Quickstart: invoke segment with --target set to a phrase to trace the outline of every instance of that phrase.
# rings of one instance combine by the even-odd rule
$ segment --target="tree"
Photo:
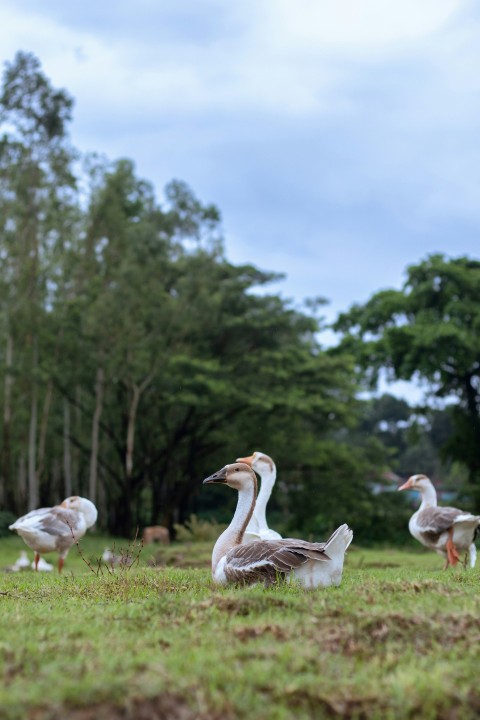
[[[455,431],[446,445],[447,453],[468,465],[471,478],[476,484],[477,498],[480,502],[480,262],[463,256],[452,260],[436,253],[419,264],[407,267],[407,278],[402,290],[387,290],[376,293],[364,306],[356,305],[338,318],[334,328],[344,334],[342,347],[354,351],[365,377],[374,386],[380,370],[386,369],[389,378],[409,380],[417,376],[427,383],[432,396],[454,400],[450,410]]]
[[[55,282],[51,264],[58,245],[63,242],[62,225],[72,204],[75,181],[71,172],[72,154],[67,141],[66,126],[71,117],[72,99],[64,90],[55,90],[42,71],[38,59],[30,53],[19,52],[12,63],[7,63],[0,97],[0,121],[3,134],[0,144],[0,226],[1,264],[5,279],[0,310],[5,344],[5,371],[2,461],[1,473],[7,492],[13,485],[11,436],[13,381],[16,376],[28,398],[30,409],[28,436],[28,508],[39,506],[39,473],[44,465],[45,446],[51,399],[51,381],[43,392],[40,383],[49,372],[44,362],[44,329],[48,324],[46,316],[50,286]],[[38,430],[39,405],[43,397],[40,436]]]

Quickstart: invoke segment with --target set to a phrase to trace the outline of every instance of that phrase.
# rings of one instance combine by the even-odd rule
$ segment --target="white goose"
[[[465,553],[465,561],[467,550],[470,557],[470,568],[475,566],[477,553],[474,541],[480,521],[480,517],[453,507],[437,507],[437,496],[434,486],[428,477],[422,474],[412,475],[398,490],[414,489],[420,492],[422,499],[420,507],[411,517],[409,523],[409,529],[412,536],[425,546],[434,550],[439,554],[446,558],[445,570],[449,565],[455,566],[459,560],[459,551]]]
[[[96,522],[97,516],[96,506],[89,500],[75,495],[64,500],[60,505],[34,510],[16,520],[8,529],[18,533],[24,541],[35,552],[34,561],[35,570],[38,570],[40,553],[59,552],[58,569],[60,573],[69,550],[75,542],[85,534],[86,530]]]
[[[246,584],[261,582],[268,584],[275,582],[279,576],[298,581],[307,588],[324,587],[341,584],[345,552],[351,542],[353,534],[346,524],[339,526],[326,543],[313,543],[296,539],[262,540],[243,545],[242,540],[255,506],[257,483],[255,473],[249,465],[244,463],[233,463],[226,466],[204,480],[204,484],[211,483],[219,483],[226,484],[238,491],[238,501],[234,516],[229,526],[219,537],[214,547],[212,555],[212,575],[215,582],[221,584],[233,583]]]
[[[263,453],[256,451],[250,456],[242,458],[237,458],[236,462],[241,462],[250,465],[256,473],[260,474],[261,484],[253,514],[246,529],[242,542],[245,544],[253,541],[262,540],[270,540],[281,539],[282,537],[279,533],[269,528],[266,519],[266,507],[274,486],[276,479],[276,467],[271,457]]]

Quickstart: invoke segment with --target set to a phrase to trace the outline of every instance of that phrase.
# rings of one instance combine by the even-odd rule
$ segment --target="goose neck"
[[[236,509],[232,520],[227,529],[221,534],[216,543],[212,555],[212,570],[214,571],[222,557],[231,549],[237,545],[241,544],[245,531],[253,512],[255,506],[256,492],[256,483],[252,480],[251,484],[239,490]]]

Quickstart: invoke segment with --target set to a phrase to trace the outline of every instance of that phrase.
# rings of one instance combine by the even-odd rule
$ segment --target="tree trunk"
[[[49,379],[46,390],[45,395],[39,436],[38,453],[37,484],[40,488],[45,465],[45,450],[49,415],[53,393],[53,381]]]
[[[80,482],[81,462],[81,457],[80,450],[74,443],[71,449],[72,455],[72,487],[76,487],[76,492],[83,493],[81,492],[87,493],[87,488],[83,488],[83,483]],[[74,434],[78,439],[82,438],[82,414],[81,410],[82,392],[80,385],[77,385],[75,392],[74,425]]]
[[[25,509],[27,497],[27,477],[25,457],[24,453],[22,452],[19,458],[18,465],[17,495],[17,504],[20,509],[20,513],[23,513]]]
[[[11,481],[11,448],[10,444],[11,428],[11,414],[12,416],[11,402],[13,379],[11,371],[13,364],[13,339],[11,334],[7,331],[7,336],[5,358],[4,402],[3,411],[3,431],[2,454],[2,462],[0,470],[0,504],[9,507],[13,507],[13,484]]]
[[[38,404],[36,375],[38,359],[37,341],[34,337],[33,346],[32,377],[31,402],[28,449],[28,511],[38,508],[39,503],[39,489],[37,480],[36,465],[36,441]]]
[[[64,487],[65,497],[70,497],[72,494],[72,470],[71,463],[70,440],[70,406],[68,400],[64,397],[64,418],[63,441],[63,459],[64,481]]]
[[[132,529],[132,491],[131,482],[133,471],[134,445],[135,439],[135,426],[139,402],[142,394],[154,377],[153,371],[144,379],[140,385],[133,383],[131,387],[132,393],[128,414],[126,445],[125,466],[125,477],[124,506],[121,514],[122,534],[129,534]]]
[[[467,408],[470,418],[470,431],[472,435],[472,441],[471,446],[473,449],[466,461],[469,468],[470,479],[474,488],[473,493],[475,500],[475,506],[478,510],[480,506],[480,421],[479,410],[479,397],[475,388],[472,382],[472,376],[468,373],[464,379],[465,392],[467,403]]]
[[[96,404],[92,424],[90,465],[89,482],[89,499],[96,504],[97,496],[97,485],[99,437],[99,427],[103,406],[104,378],[104,371],[102,367],[98,367],[96,375],[95,392]]]
[[[128,416],[127,435],[126,451],[125,468],[127,481],[130,481],[133,471],[133,458],[134,450],[135,428],[136,416],[141,395],[151,382],[155,374],[152,372],[144,379],[140,385],[132,382],[132,399],[130,404]]]

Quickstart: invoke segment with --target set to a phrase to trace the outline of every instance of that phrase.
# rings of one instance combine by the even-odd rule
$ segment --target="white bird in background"
[[[276,467],[274,462],[271,457],[263,453],[256,451],[250,456],[242,458],[237,458],[236,462],[246,463],[252,467],[254,471],[260,475],[261,481],[261,487],[256,502],[253,514],[244,534],[243,543],[247,543],[259,540],[268,540],[281,539],[282,537],[279,533],[269,528],[266,519],[266,507],[276,481]]]
[[[18,533],[24,541],[35,552],[34,566],[37,571],[41,553],[59,552],[58,569],[60,573],[69,550],[76,541],[84,535],[87,529],[95,524],[97,517],[97,510],[95,506],[90,500],[76,496],[66,498],[60,505],[34,510],[16,520],[8,529]]]
[[[204,480],[204,484],[213,483],[222,483],[238,490],[238,501],[234,516],[229,526],[218,538],[212,553],[212,575],[214,582],[222,584],[230,583],[249,584],[260,582],[268,584],[275,582],[279,577],[296,580],[309,589],[340,584],[342,576],[345,553],[354,535],[346,524],[339,526],[326,543],[313,543],[302,540],[292,539],[260,540],[246,544],[241,544],[245,530],[251,518],[255,506],[257,482],[255,474],[250,465],[243,463],[233,463],[226,466]]]
[[[25,550],[20,551],[20,556],[15,562],[12,568],[15,571],[24,570],[30,568],[30,561]]]
[[[398,490],[412,489],[420,492],[422,499],[420,507],[411,517],[409,523],[409,529],[412,536],[425,546],[434,550],[439,554],[446,558],[445,570],[449,565],[455,566],[459,560],[459,553],[465,553],[465,566],[467,551],[470,557],[470,568],[475,566],[477,553],[474,541],[480,521],[480,517],[453,507],[437,507],[437,496],[434,486],[428,477],[422,474],[412,475]]]
[[[37,565],[37,567],[35,567],[35,561],[32,561],[31,566],[32,569],[42,572],[50,572],[52,571],[54,566],[46,561],[43,557],[39,557]]]

